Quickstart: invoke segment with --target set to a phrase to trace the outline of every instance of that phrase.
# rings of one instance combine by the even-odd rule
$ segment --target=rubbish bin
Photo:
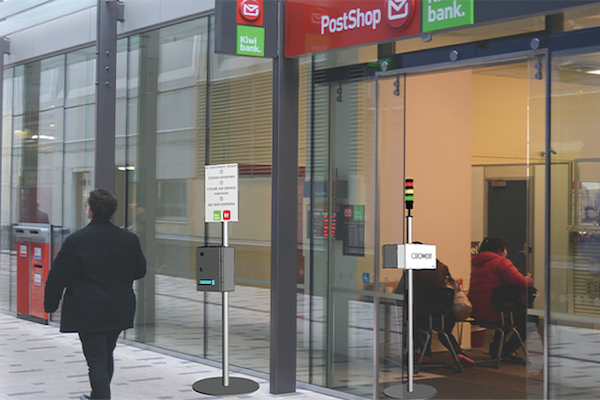
[[[44,295],[45,285],[50,267],[51,257],[51,224],[16,225],[13,229],[16,238],[17,252],[17,317],[47,324],[50,316],[44,310]]]

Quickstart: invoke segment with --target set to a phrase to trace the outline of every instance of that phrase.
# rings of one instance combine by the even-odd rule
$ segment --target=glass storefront
[[[271,163],[272,63],[267,60],[214,55],[209,40],[213,37],[210,16],[118,40],[115,189],[120,205],[114,223],[139,235],[148,263],[148,275],[136,284],[138,311],[134,328],[124,333],[126,338],[182,353],[221,361],[221,295],[197,292],[195,282],[195,247],[221,244],[222,237],[220,224],[204,224],[204,164],[239,163],[240,206],[238,222],[229,225],[229,244],[236,249],[236,290],[230,295],[230,364],[264,372],[269,369]],[[90,190],[94,188],[95,54],[93,47],[7,69],[4,75],[4,107],[2,221],[3,246],[0,291],[0,309],[14,312],[16,305],[16,257],[10,229],[17,223],[50,223],[66,235],[86,225],[85,201]]]
[[[548,349],[549,398],[597,398],[600,394],[597,384],[592,377],[597,376],[600,360],[600,355],[593,350],[599,337],[600,315],[600,220],[598,216],[600,196],[600,171],[599,167],[600,137],[596,130],[599,116],[597,109],[600,81],[600,54],[596,48],[583,52],[568,52],[554,55],[552,65],[552,134],[551,138],[552,154],[552,173],[561,165],[561,173],[553,175],[552,182],[556,188],[551,199],[550,254],[549,267],[550,283]],[[560,189],[562,196],[554,196]]]
[[[466,291],[470,289],[471,256],[485,236],[503,237],[508,243],[509,258],[523,274],[532,273],[538,293],[527,318],[528,365],[502,363],[498,370],[479,367],[461,374],[444,366],[453,363],[448,351],[435,338],[431,365],[424,365],[416,378],[437,388],[443,398],[471,398],[496,392],[500,398],[544,398],[544,370],[548,370],[548,398],[598,398],[595,378],[600,359],[593,349],[600,324],[600,209],[599,136],[595,133],[600,75],[599,49],[552,53],[551,76],[546,76],[548,52],[540,51],[476,59],[458,66],[426,64],[416,68],[384,72],[368,63],[377,59],[377,46],[365,46],[299,58],[298,244],[296,270],[297,282],[297,377],[300,381],[368,398],[381,397],[383,388],[407,381],[402,271],[381,268],[381,245],[405,242],[404,178],[412,177],[415,183],[414,240],[437,245],[437,254]],[[204,223],[204,165],[239,163],[240,221],[229,225],[229,244],[235,248],[236,290],[230,294],[230,364],[268,374],[270,358],[272,129],[272,60],[213,54],[213,17],[205,17],[118,39],[115,188],[120,204],[114,223],[138,234],[148,261],[148,275],[134,286],[139,300],[135,326],[124,338],[181,353],[221,361],[221,294],[195,291],[196,247],[222,244],[221,225]],[[90,47],[11,67],[4,70],[1,203],[0,311],[16,311],[16,253],[11,228],[18,223],[51,223],[62,236],[86,226],[85,201],[94,184],[96,49]],[[543,17],[496,25],[499,33],[482,26],[439,36],[437,46],[542,30]],[[466,354],[479,362],[489,360],[488,347],[493,331],[484,332],[484,344],[476,343],[482,329],[467,322],[458,322],[453,332]],[[423,44],[413,37],[410,49],[426,52],[437,43]],[[545,153],[548,131],[552,149]]]

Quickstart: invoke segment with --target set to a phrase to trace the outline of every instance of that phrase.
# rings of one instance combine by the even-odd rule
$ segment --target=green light
[[[199,280],[199,285],[215,285],[215,280],[208,280],[203,279]]]

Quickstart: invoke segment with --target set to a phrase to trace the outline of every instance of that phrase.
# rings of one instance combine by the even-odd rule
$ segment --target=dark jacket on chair
[[[495,322],[501,320],[500,314],[494,310],[491,300],[492,290],[498,287],[506,285],[512,285],[522,288],[527,288],[533,284],[532,278],[522,275],[509,259],[493,252],[486,251],[475,255],[471,258],[472,267],[468,297],[472,304],[473,308],[471,315],[477,320],[488,322]]]
[[[84,228],[70,235],[65,241],[50,270],[46,284],[44,305],[46,313],[56,312],[64,287],[66,290],[62,307],[60,332],[78,332],[87,333],[109,331],[119,331],[133,327],[133,322],[136,305],[132,284],[134,280],[142,278],[146,272],[146,261],[141,249],[138,237],[134,234],[117,227],[109,221],[94,219]]]

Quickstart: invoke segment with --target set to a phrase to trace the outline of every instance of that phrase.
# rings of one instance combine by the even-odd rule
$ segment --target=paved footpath
[[[87,373],[87,368],[77,334],[61,334],[56,326],[48,326],[20,319],[10,315],[0,313],[0,399],[25,400],[79,399],[82,394],[89,394],[90,389]],[[221,369],[125,344],[119,342],[115,351],[115,372],[111,386],[113,400],[160,399],[195,400],[216,399],[217,397],[203,395],[194,391],[192,387],[193,383],[202,379],[221,376]],[[244,377],[256,381],[260,386],[259,390],[251,394],[236,396],[227,396],[226,399],[289,399],[296,400],[329,399],[333,400],[338,398],[298,388],[296,393],[281,395],[269,395],[269,384],[267,380],[231,372],[230,377]]]

